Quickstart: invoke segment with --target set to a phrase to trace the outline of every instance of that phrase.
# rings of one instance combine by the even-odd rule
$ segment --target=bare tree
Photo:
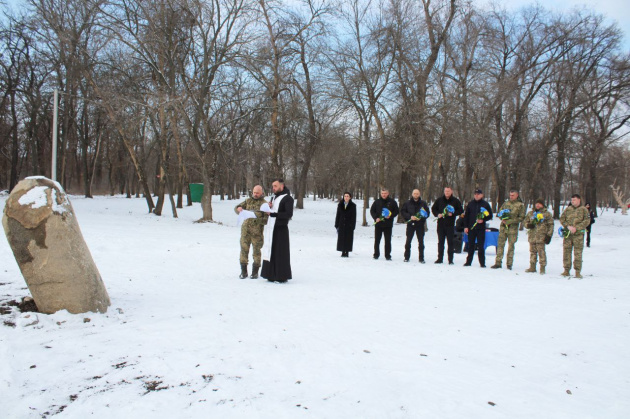
[[[431,76],[436,67],[440,53],[450,31],[458,6],[456,0],[443,0],[433,3],[429,0],[422,0],[419,14],[404,0],[392,1],[392,12],[393,20],[391,31],[393,35],[397,61],[397,77],[402,98],[403,118],[408,121],[407,128],[410,138],[410,152],[406,153],[407,159],[402,161],[402,177],[401,184],[408,184],[413,175],[410,171],[418,169],[414,162],[420,148],[431,157],[424,167],[427,171],[424,191],[430,190],[433,179],[433,172],[440,143],[440,136],[430,128],[431,118],[427,102]],[[424,36],[418,37],[421,32]]]
[[[600,66],[596,76],[583,86],[585,95],[594,99],[587,106],[583,116],[584,123],[580,135],[582,157],[580,167],[583,173],[584,193],[586,201],[591,202],[592,208],[596,207],[598,200],[597,190],[600,161],[605,151],[628,135],[630,118],[630,57],[614,57],[605,65]]]

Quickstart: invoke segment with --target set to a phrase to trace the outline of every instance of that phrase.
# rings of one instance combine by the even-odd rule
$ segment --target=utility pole
[[[51,175],[51,179],[56,182],[57,178],[57,143],[58,121],[58,91],[56,88],[54,91],[53,118],[52,131],[52,154]]]

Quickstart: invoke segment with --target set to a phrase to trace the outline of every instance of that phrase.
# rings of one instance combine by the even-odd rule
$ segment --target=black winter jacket
[[[435,201],[431,208],[432,213],[436,217],[444,212],[445,208],[449,205],[453,206],[455,211],[452,216],[448,216],[438,219],[438,226],[454,226],[457,217],[463,213],[463,208],[461,203],[459,199],[455,198],[453,195],[448,199],[443,195]]]
[[[392,228],[395,217],[399,214],[399,209],[398,205],[395,200],[390,197],[384,199],[380,198],[374,201],[370,209],[370,213],[375,222],[381,217],[383,208],[386,208],[391,211],[391,217],[382,221],[376,224],[382,227],[387,228]]]
[[[493,218],[493,213],[490,204],[486,201],[482,199],[478,201],[472,199],[467,205],[464,217],[464,226],[469,229],[473,227],[477,220],[477,216],[482,208],[484,208],[488,211],[489,215],[484,217],[484,221],[487,222]],[[486,228],[485,222],[483,228]],[[476,229],[480,227],[479,225]]]
[[[412,198],[402,205],[400,212],[401,215],[406,222],[411,220],[411,217],[419,213],[422,207],[429,215],[430,211],[427,203],[420,198],[417,202]],[[419,223],[421,224],[426,222],[426,219],[421,218],[419,221],[415,221],[412,223]]]

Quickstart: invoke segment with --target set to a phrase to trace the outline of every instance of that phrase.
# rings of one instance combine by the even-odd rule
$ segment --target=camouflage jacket
[[[538,224],[531,221],[536,211],[532,210],[528,212],[525,218],[526,222],[525,225],[528,230],[528,241],[531,243],[545,243],[546,237],[550,237],[553,235],[554,225],[553,215],[548,211],[546,207],[543,207],[539,212],[543,213],[544,220]]]
[[[501,206],[500,210],[509,209],[510,211],[510,218],[501,223],[500,226],[501,229],[505,229],[509,226],[513,226],[516,232],[518,228],[518,224],[522,222],[525,217],[525,209],[524,205],[519,199],[512,201],[507,199]],[[512,230],[512,228],[509,229]]]
[[[245,220],[242,225],[242,229],[244,230],[250,227],[259,226],[261,227],[267,224],[268,217],[267,213],[260,212],[261,205],[267,202],[263,197],[256,199],[251,197],[238,204],[233,210],[238,214],[238,207],[242,207],[245,211],[246,210],[252,211],[256,213],[257,218],[253,218]]]
[[[575,207],[573,205],[569,205],[562,214],[560,218],[560,222],[564,228],[571,226],[575,227],[577,230],[576,235],[580,234],[584,234],[583,230],[590,225],[590,215],[588,210],[582,205]]]

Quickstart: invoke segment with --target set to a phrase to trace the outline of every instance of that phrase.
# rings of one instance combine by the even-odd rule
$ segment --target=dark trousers
[[[454,237],[454,226],[448,226],[440,225],[438,221],[438,226],[437,230],[438,236],[438,260],[443,261],[444,252],[445,238],[448,246],[448,261],[453,263],[454,245],[453,241]]]
[[[387,259],[391,258],[391,249],[392,227],[381,227],[380,225],[382,222],[376,224],[375,229],[374,257],[380,257],[380,244],[382,236],[386,237],[385,238],[385,256]]]
[[[468,236],[468,254],[466,262],[467,264],[471,264],[474,256],[475,248],[477,249],[478,257],[480,266],[485,266],[485,226],[478,226],[473,229],[469,229]],[[475,247],[475,240],[477,244]]]
[[[586,229],[586,243],[587,247],[590,247],[590,243],[591,229],[591,225],[589,225]]]
[[[424,260],[424,241],[425,229],[424,231],[425,224],[420,222],[408,222],[406,230],[406,241],[405,246],[404,259],[407,260],[410,258],[411,250],[411,243],[415,234],[418,240],[419,260]]]
[[[462,253],[463,239],[463,232],[459,232],[455,231],[453,243],[454,243],[454,253]]]

